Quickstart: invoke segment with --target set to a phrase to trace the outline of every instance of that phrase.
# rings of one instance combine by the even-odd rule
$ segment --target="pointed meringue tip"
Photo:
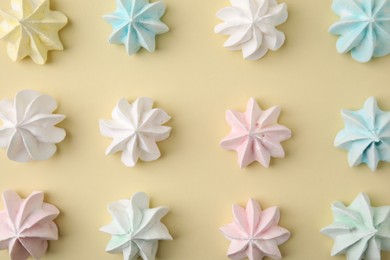
[[[369,200],[369,199],[368,195],[364,192],[360,192],[357,196],[357,198],[361,197],[365,199],[365,200]]]
[[[61,117],[61,121],[60,122],[64,120],[65,118],[66,120],[66,115],[60,114],[56,114],[60,119]]]
[[[377,166],[372,166],[368,165],[368,168],[372,171],[370,172],[375,172],[377,170]]]
[[[375,97],[373,96],[371,96],[367,98],[365,102],[364,106],[370,106],[372,105],[377,106],[377,101]]]
[[[238,162],[240,169],[243,169],[247,166],[243,164],[243,162]]]
[[[255,198],[250,198],[247,203],[247,205],[256,205],[256,204],[260,205],[257,200],[253,199]]]

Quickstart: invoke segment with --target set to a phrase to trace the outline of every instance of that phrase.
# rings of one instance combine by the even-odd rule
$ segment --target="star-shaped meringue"
[[[271,155],[273,157],[283,158],[285,154],[280,142],[289,139],[291,136],[291,131],[284,126],[277,124],[277,120],[280,113],[280,107],[275,106],[264,111],[262,111],[254,99],[250,98],[247,105],[247,109],[245,113],[241,113],[233,110],[226,110],[226,120],[232,128],[231,133],[221,141],[221,147],[227,150],[235,150],[238,154],[238,161],[241,168],[245,167],[255,161],[257,161],[265,167],[269,167]]]
[[[390,0],[333,0],[332,9],[341,19],[330,27],[329,30],[332,34],[340,35],[336,45],[338,53],[346,53],[351,51],[352,58],[359,62],[366,62],[370,61],[372,57],[381,57],[390,54]]]
[[[66,116],[52,113],[57,107],[56,101],[51,97],[47,95],[43,95],[35,91],[29,90],[22,90],[16,94],[14,101],[6,99],[0,101],[0,120],[3,124],[0,128],[0,148],[6,148],[8,158],[15,161],[21,162],[25,162],[33,160],[47,160],[56,152],[57,148],[55,144],[60,142],[64,139],[66,134],[64,129],[54,126],[63,120]]]
[[[363,108],[357,111],[346,110],[342,110],[341,114],[344,120],[345,128],[340,131],[337,135],[334,142],[335,146],[348,151],[348,162],[351,167],[365,162],[371,170],[375,171],[378,165],[379,161],[383,161],[390,162],[390,112],[380,110],[374,97],[370,97],[366,101]]]
[[[347,208],[342,202],[337,201],[332,204],[332,208],[334,217],[334,222],[320,231],[334,240],[334,245],[331,252],[331,256],[346,254],[348,260],[358,260],[362,259],[373,260],[381,260],[380,250],[390,251],[390,206],[375,207],[371,207],[369,197],[365,194],[361,192]]]
[[[100,120],[100,130],[102,135],[107,137],[114,138],[111,144],[106,151],[106,155],[122,151],[122,155],[121,159],[124,164],[129,167],[135,166],[139,158],[144,161],[150,161],[157,160],[161,155],[156,142],[164,140],[168,138],[172,128],[162,125],[171,119],[164,110],[157,108],[153,109],[153,100],[145,97],[141,97],[131,104],[124,98],[120,99],[112,113],[113,120]]]
[[[285,38],[284,34],[275,28],[286,21],[288,17],[287,7],[286,3],[278,4],[276,0],[230,0],[232,6],[224,8],[217,12],[216,16],[225,22],[217,25],[214,29],[215,33],[229,35],[230,36],[223,46],[231,50],[238,50],[242,49],[243,59],[256,60],[261,58],[267,53],[269,49],[276,51],[283,45]]]
[[[139,255],[143,260],[154,260],[158,247],[158,240],[173,240],[166,226],[159,221],[168,213],[169,209],[168,207],[149,208],[149,197],[144,192],[138,192],[132,196],[131,200],[125,199],[109,204],[108,209],[113,218],[111,223],[101,228],[100,230],[111,235],[112,238],[106,248],[107,253],[123,253],[124,260],[137,260]]]
[[[30,255],[35,259],[40,259],[46,253],[48,246],[48,240],[58,240],[58,230],[56,225],[53,221],[60,213],[58,209],[53,205],[43,202],[44,196],[43,192],[33,192],[30,196],[22,200],[16,192],[8,190],[3,193],[3,199],[5,210],[0,211],[0,250],[9,249],[9,253],[11,260],[26,260]]]
[[[9,57],[14,61],[18,61],[29,55],[36,64],[45,64],[47,59],[47,52],[51,50],[63,50],[63,46],[59,38],[58,33],[67,23],[67,17],[61,12],[50,10],[50,4],[49,0],[11,0],[12,13],[0,10],[0,16],[5,20],[0,25],[0,38],[8,42],[7,49]]]
[[[250,198],[245,209],[237,205],[233,205],[234,222],[220,228],[221,231],[227,239],[231,241],[227,254],[228,257],[235,260],[243,259],[247,257],[251,260],[260,260],[264,257],[270,257],[274,259],[278,259],[282,258],[281,254],[278,247],[289,239],[290,235],[289,231],[279,226],[278,225],[280,217],[279,209],[276,207],[272,207],[262,211],[258,202]]]
[[[108,41],[113,44],[124,44],[128,55],[135,54],[142,47],[152,53],[155,49],[155,35],[168,32],[169,28],[159,20],[165,13],[165,4],[161,1],[149,3],[149,0],[116,0],[117,7],[116,11],[103,17],[107,22],[111,24],[113,31]]]

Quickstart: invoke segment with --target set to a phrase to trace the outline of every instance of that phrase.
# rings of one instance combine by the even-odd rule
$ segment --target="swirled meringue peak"
[[[128,55],[132,55],[138,52],[141,47],[142,47],[151,52],[155,51],[156,44],[155,39],[156,35],[165,33],[169,31],[169,29],[160,19],[165,13],[165,4],[161,1],[149,3],[149,0],[116,0],[117,8],[115,12],[102,16],[112,26],[113,31],[109,39],[109,43],[116,44],[124,44]]]
[[[115,202],[109,204],[108,209],[112,216],[113,220],[109,225],[103,226],[100,230],[113,236],[106,248],[107,253],[123,253],[123,260],[135,260],[139,257],[145,260],[154,260],[157,252],[159,240],[173,240],[168,230],[161,220],[169,211],[168,207],[149,208],[149,199],[148,195],[142,192],[138,192],[132,196],[131,200],[125,199]]]
[[[270,257],[274,259],[281,259],[282,257],[278,247],[289,239],[290,235],[289,231],[279,226],[278,225],[280,217],[279,209],[277,207],[273,207],[263,210],[261,208],[258,202],[250,198],[245,209],[237,205],[233,205],[234,222],[233,222],[222,227],[220,229],[223,234],[231,243],[227,252],[227,256],[232,259],[235,260],[245,259],[247,257],[251,260],[260,260],[266,257]]]
[[[67,17],[62,13],[58,11],[54,11],[50,10],[50,0],[11,0],[12,11],[8,12],[0,9],[0,15],[4,21],[0,25],[0,39],[8,42],[7,51],[10,58],[14,61],[18,61],[28,56],[37,64],[45,64],[47,59],[47,53],[51,50],[63,50],[63,46],[59,38],[58,33],[67,23]]]
[[[288,18],[287,5],[284,3],[278,4],[276,0],[230,0],[232,6],[226,7],[217,12],[216,16],[224,22],[218,25],[214,28],[215,33],[229,35],[228,39],[223,45],[230,50],[242,50],[243,58],[249,60],[257,60],[263,57],[268,51],[268,49],[275,51],[279,49],[283,44],[285,40],[285,36],[283,32],[279,31],[275,27],[285,22]]]
[[[368,62],[374,57],[381,57],[390,54],[390,0],[333,0],[332,8],[335,13],[340,16],[340,20],[334,24],[328,29],[330,33],[341,36],[337,41],[336,48],[339,53],[346,53],[351,51],[352,58],[359,62]]]
[[[345,206],[342,202],[337,201],[332,204],[334,223],[322,229],[321,233],[333,239],[335,243],[330,254],[333,256],[345,254],[348,260],[358,260],[362,259],[371,260],[381,260],[381,250],[390,251],[390,206],[372,207],[368,197],[365,193],[360,193],[349,206]]]
[[[283,158],[285,154],[281,142],[291,138],[291,131],[286,127],[277,123],[278,118],[281,110],[279,106],[275,106],[263,111],[258,105],[254,99],[251,97],[247,104],[246,112],[242,113],[232,110],[226,110],[226,120],[231,127],[232,128],[230,134],[223,139],[220,144],[223,149],[236,151],[238,155],[238,162],[241,168],[243,168],[255,161],[257,161],[265,167],[269,167],[271,157]]]
[[[365,103],[363,108],[357,111],[345,110],[341,111],[345,126],[337,135],[334,142],[335,146],[348,151],[348,161],[350,166],[356,166],[362,163],[366,163],[371,170],[376,171],[379,161],[383,161],[390,162],[390,112],[380,110],[374,97],[369,97]]]
[[[53,221],[60,213],[58,209],[53,205],[43,202],[44,196],[43,192],[34,192],[24,200],[16,192],[8,190],[3,193],[3,199],[5,210],[0,211],[0,250],[8,249],[11,260],[25,260],[31,256],[35,259],[41,259],[48,249],[48,240],[58,240],[58,229],[56,225]]]
[[[0,148],[6,148],[8,158],[15,161],[22,162],[26,162],[34,160],[47,160],[56,152],[57,148],[55,144],[60,142],[64,139],[66,134],[64,129],[54,126],[63,120],[66,116],[58,114],[51,114],[57,107],[56,101],[50,96],[41,94],[32,90],[23,90],[17,93],[13,101],[6,99],[0,101],[0,120],[3,124],[0,127]]]
[[[122,151],[121,161],[128,167],[134,167],[138,160],[149,161],[157,160],[161,154],[156,143],[166,139],[170,136],[171,127],[162,125],[170,120],[170,116],[163,110],[158,108],[153,108],[153,100],[145,97],[141,97],[131,104],[124,98],[120,99],[112,113],[112,120],[100,120],[100,130],[102,135],[114,139],[106,151],[106,155]]]

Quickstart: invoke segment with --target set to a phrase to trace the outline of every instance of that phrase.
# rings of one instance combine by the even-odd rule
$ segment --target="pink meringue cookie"
[[[58,230],[56,225],[53,221],[60,213],[56,207],[50,204],[43,202],[44,196],[43,192],[34,192],[24,200],[14,191],[9,190],[2,193],[5,210],[0,211],[0,250],[9,249],[9,255],[12,260],[26,260],[30,255],[35,259],[39,259],[46,253],[48,246],[48,240],[58,240]]]
[[[287,127],[277,124],[277,120],[281,111],[280,107],[276,106],[270,108],[264,111],[260,109],[254,98],[250,98],[247,105],[247,109],[245,113],[241,113],[233,110],[226,110],[226,120],[232,128],[231,133],[222,140],[220,144],[223,149],[230,150],[235,150],[238,154],[238,162],[241,168],[243,168],[255,161],[257,161],[265,167],[269,167],[271,156],[274,157],[283,158],[285,154],[280,142],[287,140],[291,137],[291,131]]]
[[[282,258],[278,245],[282,244],[288,240],[290,236],[290,232],[288,230],[278,226],[280,216],[279,209],[276,207],[269,208],[262,211],[261,207],[257,201],[250,199],[245,209],[237,205],[233,205],[234,222],[226,225],[220,228],[221,231],[226,238],[231,241],[230,245],[227,252],[228,257],[234,260],[240,260],[247,257],[251,260],[260,260],[264,257],[270,257],[274,259],[278,259]]]

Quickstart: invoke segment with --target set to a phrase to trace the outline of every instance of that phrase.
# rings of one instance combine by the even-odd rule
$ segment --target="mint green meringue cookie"
[[[360,193],[348,207],[341,202],[337,201],[332,204],[332,208],[334,217],[334,223],[322,229],[321,233],[333,239],[334,243],[331,253],[332,256],[344,254],[348,260],[358,260],[362,259],[371,260],[381,260],[381,250],[390,251],[390,206],[376,207],[371,207],[369,197],[364,193]]]

